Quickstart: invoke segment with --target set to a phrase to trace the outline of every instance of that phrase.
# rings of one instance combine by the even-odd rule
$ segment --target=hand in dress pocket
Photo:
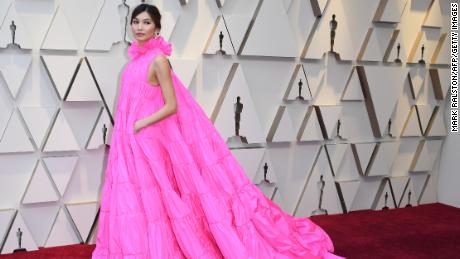
[[[140,130],[146,126],[143,120],[137,120],[134,124],[134,134],[138,133]]]

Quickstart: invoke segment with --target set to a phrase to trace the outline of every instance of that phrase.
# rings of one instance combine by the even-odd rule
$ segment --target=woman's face
[[[144,12],[140,13],[134,18],[133,19],[131,24],[132,32],[133,35],[138,42],[144,42],[146,41],[155,35],[158,29],[155,25],[152,19],[148,13],[144,11]]]

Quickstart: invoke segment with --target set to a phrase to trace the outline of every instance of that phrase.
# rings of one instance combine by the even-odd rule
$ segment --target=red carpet
[[[426,258],[460,258],[460,209],[442,204],[436,203],[409,208],[404,208],[382,211],[359,211],[341,215],[322,216],[312,217],[312,220],[322,227],[330,236],[334,243],[336,254],[352,258],[401,258],[408,259],[415,258],[419,259]]]
[[[460,209],[436,203],[421,206],[383,211],[360,211],[342,215],[320,216],[310,218],[325,229],[334,242],[336,254],[350,258],[401,258],[408,259],[415,258],[419,259],[426,258],[460,258]],[[5,255],[1,255],[0,258],[36,258],[51,259],[64,258],[71,259],[90,258],[94,245],[71,245],[51,248],[43,248],[33,252]]]

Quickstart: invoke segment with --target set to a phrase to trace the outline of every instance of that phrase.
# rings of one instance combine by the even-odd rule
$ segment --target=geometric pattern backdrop
[[[285,211],[297,217],[308,217],[318,207],[320,178],[324,181],[322,207],[332,215],[356,210],[404,207],[409,203],[413,206],[436,201],[439,155],[446,133],[445,112],[449,89],[449,1],[433,0],[159,0],[146,2],[157,5],[163,14],[162,35],[173,44],[172,67],[206,112],[225,139],[234,134],[233,105],[239,95],[243,104],[240,132],[250,143],[231,150],[253,182]],[[2,254],[12,252],[17,246],[17,228],[22,230],[22,246],[29,250],[45,247],[78,243],[93,243],[96,230],[100,191],[103,183],[107,151],[103,141],[103,129],[107,129],[109,141],[121,69],[128,60],[126,50],[131,39],[128,21],[132,10],[141,0],[77,0],[45,1],[5,0],[0,2],[0,250]],[[330,21],[334,13],[338,23],[333,54],[329,53]],[[221,31],[226,55],[216,54]],[[21,48],[12,44],[11,28],[13,20],[16,27],[14,40]],[[263,184],[264,173],[272,185]],[[422,45],[425,64],[420,64]],[[398,50],[402,63],[396,63]],[[302,87],[299,100],[299,81]]]

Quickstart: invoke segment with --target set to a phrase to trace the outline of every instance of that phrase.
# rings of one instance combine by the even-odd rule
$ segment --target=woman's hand
[[[147,125],[143,119],[139,120],[134,123],[134,132],[135,134],[139,132],[142,128],[146,127]]]

